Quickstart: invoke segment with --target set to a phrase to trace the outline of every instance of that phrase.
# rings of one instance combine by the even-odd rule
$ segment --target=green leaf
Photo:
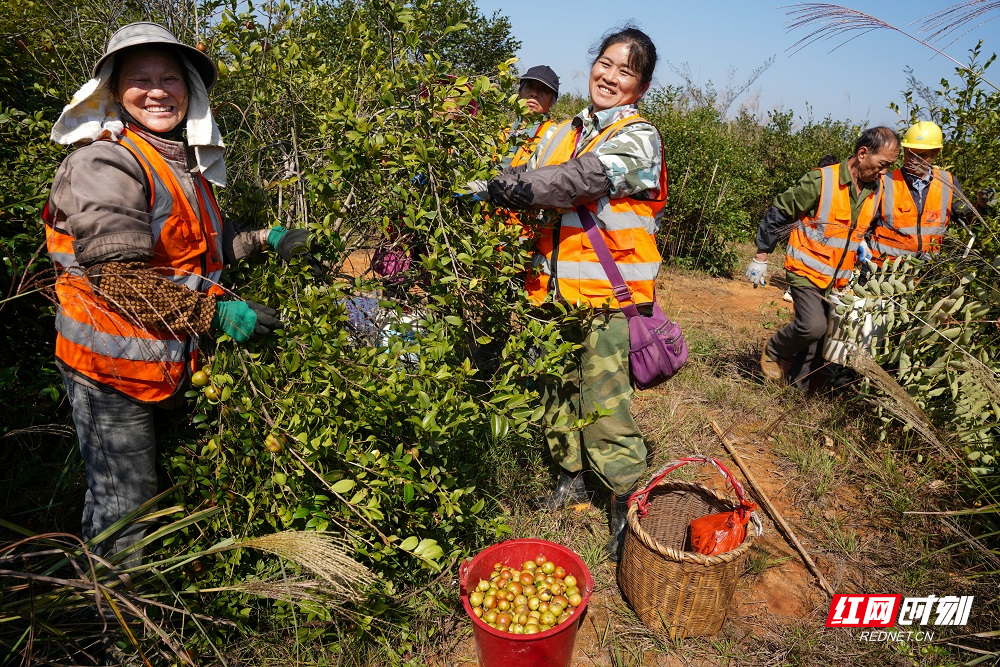
[[[506,416],[500,415],[493,415],[491,418],[491,423],[494,440],[500,440],[507,436],[510,429],[510,421]]]
[[[342,495],[347,493],[355,487],[356,483],[354,479],[343,479],[334,484],[331,488],[333,492]]]
[[[427,560],[436,560],[442,556],[443,556],[443,550],[434,539],[426,538],[421,541],[413,551],[417,555]]]

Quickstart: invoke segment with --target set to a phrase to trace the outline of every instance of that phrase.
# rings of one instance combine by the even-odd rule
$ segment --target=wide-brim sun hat
[[[206,90],[210,90],[215,84],[217,77],[217,69],[213,60],[197,49],[182,43],[167,29],[155,23],[147,22],[139,22],[126,25],[115,32],[110,39],[104,54],[94,67],[93,76],[96,78],[103,65],[117,53],[127,48],[144,45],[152,46],[165,45],[184,55],[199,74]]]

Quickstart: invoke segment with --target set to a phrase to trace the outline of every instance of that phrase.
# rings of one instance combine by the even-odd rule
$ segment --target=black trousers
[[[810,285],[809,287],[790,287],[796,315],[792,322],[781,329],[770,338],[767,344],[767,352],[772,358],[782,360],[791,366],[787,374],[788,380],[803,390],[815,389],[827,379],[829,367],[822,355],[822,349],[827,330],[830,305],[819,288]]]

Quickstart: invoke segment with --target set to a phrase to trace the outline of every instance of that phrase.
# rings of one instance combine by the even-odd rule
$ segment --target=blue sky
[[[907,37],[886,29],[871,32],[830,53],[839,40],[815,43],[796,53],[786,50],[809,32],[804,29],[786,31],[787,8],[794,0],[708,0],[625,2],[586,0],[476,0],[481,11],[488,16],[498,9],[511,19],[514,35],[522,41],[520,69],[547,63],[561,76],[561,89],[586,95],[590,47],[608,29],[631,19],[654,39],[660,58],[653,84],[678,84],[682,79],[670,68],[688,64],[696,83],[714,82],[719,89],[726,86],[731,68],[736,68],[734,80],[741,83],[773,54],[775,61],[750,90],[760,114],[779,106],[805,116],[808,102],[815,117],[831,116],[867,124],[895,124],[899,117],[887,107],[890,101],[901,101],[906,79],[904,67],[911,66],[919,80],[935,86],[942,77],[953,77],[954,64]],[[845,6],[873,15],[915,35],[920,26],[908,24],[956,2],[923,0],[889,1],[854,0]],[[967,62],[967,52],[981,37],[987,55],[1000,49],[1000,15],[995,20],[977,28],[942,51],[962,62]],[[1000,62],[991,69],[994,83],[1000,78]],[[746,93],[737,103],[748,100]]]

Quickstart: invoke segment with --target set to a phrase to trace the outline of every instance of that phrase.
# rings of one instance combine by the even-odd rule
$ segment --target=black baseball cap
[[[543,65],[540,65],[529,68],[519,79],[522,84],[527,80],[534,80],[540,82],[553,91],[554,95],[554,100],[558,98],[559,90],[559,78],[556,74],[550,67]]]

